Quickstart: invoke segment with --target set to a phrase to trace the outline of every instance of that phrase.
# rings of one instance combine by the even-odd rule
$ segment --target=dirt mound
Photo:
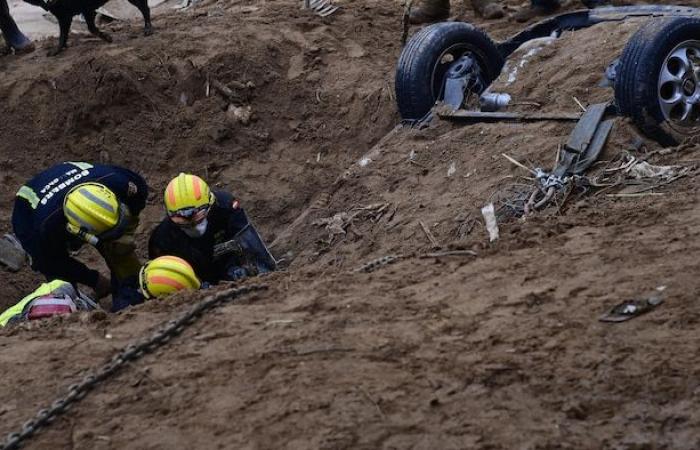
[[[362,0],[346,4],[343,13],[327,19],[310,18],[290,2],[210,4],[156,19],[157,34],[148,40],[139,36],[139,24],[116,25],[114,45],[81,37],[67,53],[49,63],[41,54],[5,61],[0,97],[10,119],[0,123],[3,182],[17,187],[38,168],[65,159],[109,161],[141,170],[154,189],[142,223],[143,235],[161,218],[160,189],[179,170],[191,170],[240,196],[278,256],[286,257],[289,270],[253,280],[270,288],[208,314],[169,345],[135,363],[97,389],[36,439],[35,447],[118,448],[528,448],[697,448],[700,443],[693,399],[696,395],[695,330],[700,316],[692,304],[700,291],[698,192],[695,171],[644,196],[617,197],[623,186],[576,193],[560,206],[533,216],[501,223],[501,239],[490,244],[478,209],[513,183],[533,183],[502,152],[531,167],[549,168],[574,125],[557,123],[459,125],[437,121],[424,131],[398,128],[392,89],[393,68],[399,52],[400,12],[398,5]],[[209,293],[202,292],[150,303],[113,315],[80,315],[0,331],[7,381],[1,415],[6,433],[115,352]],[[515,54],[493,90],[510,93],[521,111],[577,112],[580,106],[611,99],[613,90],[597,86],[607,65],[620,50],[634,25],[605,24],[567,35],[522,59],[529,49]],[[639,137],[631,125],[618,119],[595,175],[616,167],[625,152],[651,162],[692,167],[700,159],[700,148],[692,143],[665,150]],[[664,285],[666,303],[648,315],[614,327],[597,321],[601,313],[620,301],[642,295]],[[0,303],[14,301],[38,280],[35,275],[0,272],[5,287]],[[14,187],[0,194],[0,210],[10,217]],[[504,21],[489,24],[497,33],[512,34],[514,25]],[[356,270],[370,260],[393,254],[364,273]],[[234,91],[225,98],[216,91],[216,80]],[[447,250],[462,251],[453,255],[428,254]]]

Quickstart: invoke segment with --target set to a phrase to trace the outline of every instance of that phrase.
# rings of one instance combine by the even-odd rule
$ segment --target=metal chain
[[[2,446],[1,450],[12,450],[18,448],[22,442],[28,439],[43,427],[47,426],[51,421],[65,412],[72,405],[84,398],[95,386],[104,381],[121,369],[124,365],[139,358],[145,354],[153,351],[164,345],[190,325],[196,322],[199,317],[206,311],[221,303],[228,303],[245,294],[255,291],[267,289],[267,285],[252,285],[228,289],[209,296],[201,301],[177,318],[169,321],[159,328],[149,337],[143,339],[134,344],[129,344],[106,363],[91,372],[79,382],[69,386],[66,394],[53,402],[50,407],[41,410],[32,418],[23,424],[19,432],[9,433]]]
[[[364,264],[358,268],[353,271],[356,272],[360,272],[369,273],[374,271],[381,267],[394,263],[400,260],[409,257],[405,255],[387,255],[382,257],[372,260]]]

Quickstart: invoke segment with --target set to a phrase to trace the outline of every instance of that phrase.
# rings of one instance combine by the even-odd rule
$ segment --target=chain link
[[[70,385],[66,394],[53,402],[50,407],[41,410],[32,418],[23,424],[20,431],[8,434],[0,450],[13,450],[19,448],[22,442],[28,439],[64,412],[73,404],[78,402],[83,398],[98,384],[107,379],[128,363],[137,360],[146,353],[153,351],[169,342],[171,338],[181,333],[188,326],[194,323],[204,312],[221,303],[230,302],[243,295],[251,292],[267,289],[267,285],[249,285],[225,290],[207,297],[195,305],[176,319],[169,321],[153,333],[150,337],[128,345],[104,364],[87,375],[79,382]]]

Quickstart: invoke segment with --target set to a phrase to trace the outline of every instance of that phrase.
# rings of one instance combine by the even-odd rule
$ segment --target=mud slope
[[[60,158],[99,157],[103,147],[111,159],[143,169],[159,190],[183,157],[189,169],[217,154],[223,159],[207,169],[211,178],[249,198],[253,214],[270,238],[278,238],[275,251],[290,258],[287,270],[247,282],[266,284],[268,289],[207,314],[167,346],[130,365],[83,400],[31,443],[33,448],[246,448],[246,449],[695,449],[700,447],[697,407],[700,210],[696,171],[643,197],[609,197],[623,188],[574,193],[559,207],[522,219],[501,222],[501,239],[490,244],[478,209],[528,173],[510,164],[500,153],[506,153],[529,166],[550,168],[559,144],[565,141],[572,124],[493,124],[464,127],[438,121],[426,130],[397,129],[387,133],[397,121],[388,89],[398,48],[393,43],[398,10],[390,5],[357,2],[320,29],[304,24],[293,8],[273,3],[239,17],[234,12],[162,18],[170,27],[151,42],[125,26],[120,32],[135,33],[112,46],[105,47],[119,53],[125,44],[134,49],[108,58],[103,50],[93,60],[108,66],[116,83],[93,82],[91,89],[53,93],[50,82],[84,83],[71,76],[88,69],[89,55],[65,55],[62,67],[42,68],[42,57],[25,58],[36,70],[26,81],[10,68],[11,78],[1,81],[0,94],[21,120],[3,129],[18,143],[22,135],[12,130],[35,130],[33,123],[42,123],[50,137],[28,133],[24,139],[46,152],[57,145]],[[110,317],[77,315],[0,331],[5,402],[0,406],[0,433],[7,433],[123,346],[170,319],[208,292],[170,297]],[[603,71],[635,27],[608,24],[565,36],[533,55],[512,82],[506,70],[494,87],[545,111],[576,112],[575,96],[583,105],[610,99],[611,90],[596,87]],[[700,147],[691,143],[664,150],[647,140],[640,140],[631,125],[618,121],[595,174],[600,174],[626,152],[654,163],[693,167],[700,161]],[[246,126],[226,122],[224,104],[197,92],[206,80],[206,70],[228,83],[253,81],[256,84],[248,101],[259,120]],[[213,22],[232,40],[241,33],[269,33],[269,39],[280,39],[276,58],[261,50],[273,51],[264,42],[234,48],[235,59],[224,54],[203,58],[200,49],[216,48],[212,35],[194,28],[200,39],[174,41],[192,30],[191,21]],[[613,326],[597,320],[612,305],[665,286],[664,305],[644,316]],[[3,146],[3,164],[16,164],[15,173],[2,171],[15,184],[38,164],[27,155]],[[71,96],[92,105],[76,127],[69,121]],[[370,273],[356,271],[363,263],[386,255],[402,255],[395,263],[375,267]],[[31,284],[27,275],[1,275],[15,293]],[[115,92],[154,101],[134,110],[134,100],[114,105]],[[477,255],[429,256],[436,243],[440,249],[473,250]],[[172,69],[158,52],[182,47]],[[178,103],[183,90],[197,98],[191,107]],[[155,196],[146,215],[151,222],[160,214]],[[227,124],[230,135],[216,143],[218,124]],[[298,36],[313,37],[318,50],[302,46]],[[348,56],[359,54],[352,40],[368,52],[349,65]],[[595,43],[605,50],[584,56],[584,49]],[[20,99],[34,96],[38,105],[32,109]],[[143,149],[162,148],[167,158],[154,155]],[[93,101],[96,84],[109,90]],[[3,212],[9,208],[11,193],[3,193]],[[77,45],[91,50],[98,44],[85,40]],[[121,120],[101,111],[122,111]],[[268,132],[267,142],[252,133]]]

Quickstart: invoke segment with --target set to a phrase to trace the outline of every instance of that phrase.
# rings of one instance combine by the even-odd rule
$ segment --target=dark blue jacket
[[[208,215],[208,229],[202,237],[194,238],[188,236],[175,224],[167,217],[154,229],[149,240],[149,258],[153,259],[160,256],[168,255],[177,256],[184,259],[190,263],[200,280],[210,283],[216,283],[227,278],[227,271],[234,263],[233,258],[229,261],[222,261],[213,257],[214,246],[230,240],[249,224],[247,215],[234,196],[225,191],[213,191],[216,200]]]
[[[148,193],[147,184],[141,176],[127,169],[120,167],[79,162],[66,162],[54,166],[38,174],[18,190],[12,217],[13,230],[26,252],[31,256],[32,268],[44,274],[48,280],[59,279],[94,287],[98,278],[98,272],[90,269],[70,256],[68,249],[80,247],[81,241],[66,230],[67,221],[63,212],[63,203],[66,195],[72,187],[85,182],[98,182],[112,190],[120,202],[126,205],[133,216],[137,216],[145,206]],[[129,183],[136,187],[135,192],[129,190]]]

